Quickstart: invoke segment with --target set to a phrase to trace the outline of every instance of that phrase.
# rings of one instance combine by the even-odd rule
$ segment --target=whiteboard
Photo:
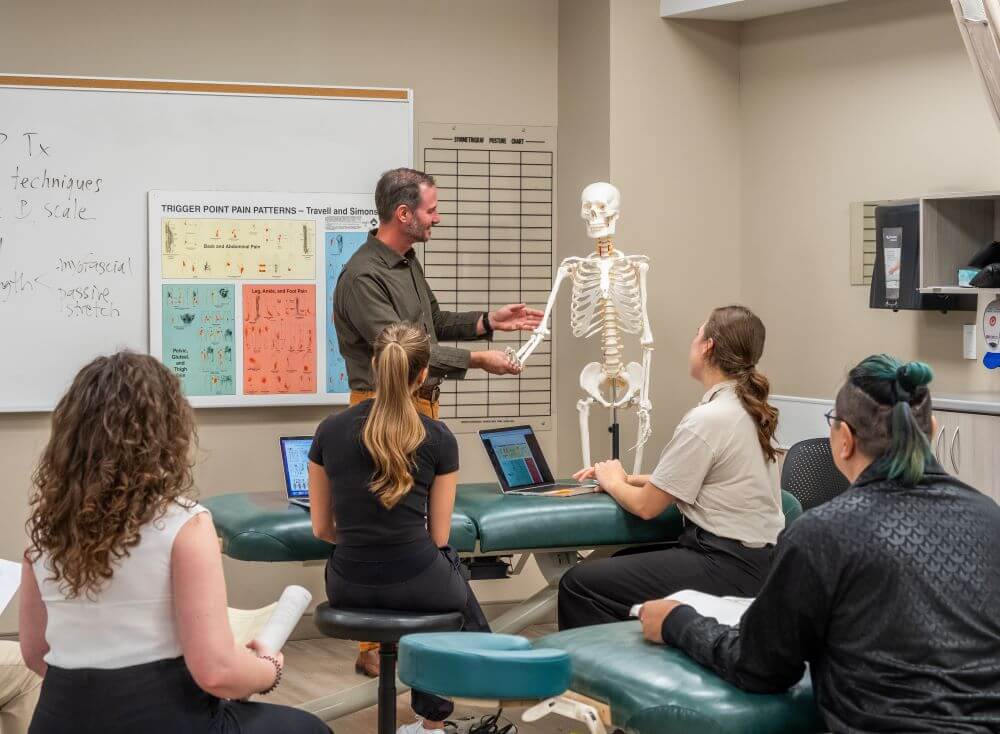
[[[0,411],[44,411],[52,408],[80,367],[97,355],[126,347],[149,352],[148,195],[153,190],[271,192],[372,192],[382,171],[412,163],[412,92],[404,90],[49,77],[0,76],[0,345]]]

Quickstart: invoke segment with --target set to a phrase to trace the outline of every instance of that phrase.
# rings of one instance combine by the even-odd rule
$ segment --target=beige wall
[[[659,17],[657,0],[610,0],[610,179],[622,192],[622,213],[616,236],[617,246],[626,253],[647,253],[651,261],[648,307],[655,340],[652,375],[653,437],[646,448],[644,466],[648,472],[682,414],[695,404],[702,390],[688,375],[687,358],[691,338],[712,307],[738,297],[740,292],[739,63],[738,26],[730,24],[666,21]],[[579,457],[572,420],[578,387],[567,400],[560,391],[560,458],[564,469],[579,466]],[[576,366],[560,371],[564,387],[575,386],[581,364],[600,358],[596,344],[563,337],[559,344],[562,360]],[[578,219],[571,218],[568,205],[561,213],[560,254],[582,254],[593,247]],[[609,457],[608,411],[596,407],[590,416],[594,459]],[[623,458],[631,471],[632,454],[624,452],[634,443],[635,413],[621,415]],[[639,358],[637,338],[628,341],[630,359]],[[561,114],[561,136],[569,123]]]
[[[960,328],[972,315],[870,311],[865,289],[848,286],[848,202],[909,196],[929,191],[1000,188],[1000,143],[946,3],[941,0],[862,0],[743,24],[661,20],[657,0],[514,0],[500,5],[482,0],[424,0],[418,5],[391,0],[331,3],[296,0],[284,4],[105,2],[99,15],[66,0],[12,5],[0,26],[0,70],[39,73],[406,86],[416,89],[416,120],[559,125],[557,258],[586,253],[593,247],[578,219],[578,193],[587,182],[608,178],[622,190],[623,212],[616,240],[623,251],[648,253],[652,264],[649,308],[656,341],[653,374],[654,436],[647,450],[647,469],[701,389],[687,377],[687,350],[694,331],[713,306],[740,299],[760,311],[770,330],[764,366],[779,393],[829,396],[849,364],[877,349],[930,360],[938,370],[940,389],[994,388],[997,377],[960,358]],[[253,489],[277,491],[281,478],[274,445],[277,435],[311,432],[324,409],[199,410],[202,449],[197,478],[204,494]],[[48,434],[46,415],[0,415],[0,557],[15,557],[22,547],[25,500],[31,468]],[[575,411],[579,367],[597,357],[596,345],[568,337],[565,293],[556,310],[558,431],[542,435],[563,474],[580,463]],[[318,591],[319,568],[226,563],[234,603],[247,605],[268,600],[283,581],[306,582]],[[515,583],[478,585],[483,599],[525,596],[540,582],[534,573]],[[479,446],[467,435],[462,441],[464,479],[490,476]],[[591,428],[594,457],[607,456],[606,411],[594,410]],[[0,618],[0,633],[16,628],[12,608]],[[634,418],[625,415],[623,446],[631,446]],[[30,31],[45,27],[45,44]]]
[[[557,250],[559,259],[571,256],[586,256],[594,245],[586,236],[580,216],[580,193],[588,183],[610,180],[610,0],[561,0],[559,7],[559,143],[557,209]],[[559,377],[556,381],[555,392],[560,420],[557,436],[559,475],[566,477],[579,468],[581,456],[576,403],[581,396],[577,375],[583,362],[593,359],[594,352],[585,350],[572,336],[568,320],[569,286],[563,286],[554,311],[553,326]],[[595,445],[606,446],[604,434],[595,420]]]
[[[61,0],[6,4],[0,29],[0,69],[6,72],[411,87],[415,92],[415,122],[430,121],[510,124],[555,125],[557,121],[557,0],[512,0],[501,5],[483,0],[423,0],[418,4],[394,0],[360,0],[349,2],[291,0],[281,3],[108,0],[96,7]],[[282,478],[275,437],[311,433],[326,411],[320,408],[197,411],[203,456],[195,475],[203,496],[241,490],[279,491]],[[0,475],[4,480],[0,503],[0,557],[16,558],[24,548],[23,526],[30,472],[48,436],[48,415],[0,415]],[[321,569],[285,564],[271,567],[226,561],[232,603],[247,606],[271,600],[284,582],[305,583],[321,594]],[[468,434],[461,439],[464,480],[492,477],[478,441]],[[523,596],[540,583],[531,573],[519,583],[484,583],[476,590],[482,599]],[[0,619],[0,634],[16,629],[16,603]],[[554,453],[554,434],[542,434],[545,448]]]
[[[849,202],[907,197],[929,192],[1000,189],[1000,139],[962,43],[949,3],[942,0],[853,0],[848,3],[746,23],[742,32],[741,59],[743,265],[741,278],[745,301],[760,312],[769,330],[764,366],[777,393],[831,397],[849,367],[871,352],[885,351],[930,362],[937,371],[936,390],[951,391],[1000,388],[1000,376],[961,358],[961,323],[974,323],[972,313],[892,312],[869,309],[867,288],[849,286]]]

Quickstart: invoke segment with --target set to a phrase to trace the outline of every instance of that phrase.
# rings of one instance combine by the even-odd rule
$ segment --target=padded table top
[[[787,693],[766,695],[747,693],[727,683],[696,663],[679,650],[646,642],[642,637],[640,622],[634,621],[599,625],[560,632],[535,641],[536,648],[562,649],[571,654],[572,690],[610,705],[614,724],[629,734],[688,734],[695,732],[718,734],[808,734],[827,731],[814,701],[811,682],[808,675]]]
[[[645,522],[621,509],[611,498],[603,494],[591,494],[572,497],[547,497],[500,494],[496,483],[459,484],[449,543],[461,552],[473,552],[478,538],[481,552],[487,553],[542,548],[588,548],[597,546],[666,541],[676,538],[681,528],[679,513],[672,509],[656,520]],[[212,513],[224,554],[238,560],[270,562],[320,560],[328,557],[332,546],[313,537],[309,514],[305,509],[288,503],[278,492],[231,493],[201,500]]]
[[[608,495],[598,493],[566,497],[554,497],[500,494],[497,483],[459,484],[449,543],[460,552],[473,552],[478,538],[480,552],[492,554],[539,549],[571,548],[579,549],[672,541],[678,537],[682,529],[681,516],[674,506],[652,521],[644,521],[620,508]],[[278,492],[230,493],[201,501],[212,513],[224,554],[238,560],[271,562],[321,560],[328,557],[332,546],[313,537],[309,513],[303,508],[289,504]],[[802,509],[791,495],[783,492],[785,514],[790,522]]]
[[[290,504],[278,492],[256,492],[252,493],[233,493],[202,499],[201,503],[211,511],[216,530],[222,542],[222,553],[234,559],[246,561],[275,562],[324,560],[329,557],[332,547],[329,543],[318,539],[313,535],[309,512],[301,506]],[[456,511],[453,515],[450,540],[457,550],[464,552],[472,551],[475,547],[476,529],[470,518]]]

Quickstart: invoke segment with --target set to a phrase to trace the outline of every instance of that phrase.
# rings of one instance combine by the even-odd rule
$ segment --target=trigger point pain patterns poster
[[[340,272],[378,222],[371,195],[154,191],[149,194],[150,276],[150,350],[180,378],[185,393],[195,407],[347,403],[349,387],[332,320],[332,297]]]

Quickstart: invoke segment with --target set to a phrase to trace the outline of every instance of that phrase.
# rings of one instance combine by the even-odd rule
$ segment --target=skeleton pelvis
[[[605,372],[603,365],[596,362],[591,362],[584,367],[580,375],[580,387],[604,407],[619,407],[629,403],[634,399],[642,387],[644,374],[642,365],[636,362],[630,362],[623,371],[613,378]],[[604,390],[610,391],[615,388],[615,397],[614,401],[604,396]]]

